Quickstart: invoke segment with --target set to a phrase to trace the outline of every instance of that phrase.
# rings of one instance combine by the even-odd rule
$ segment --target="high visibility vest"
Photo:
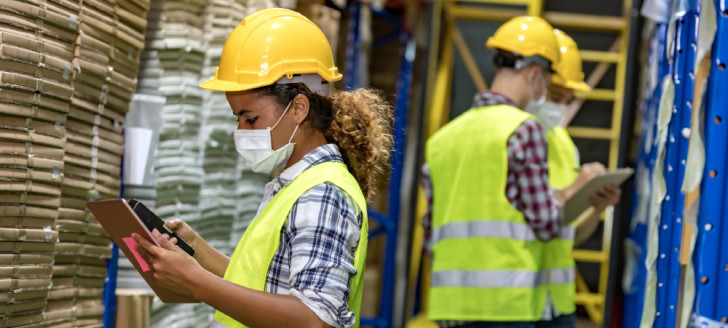
[[[512,206],[505,195],[508,165],[507,144],[509,137],[526,119],[535,117],[508,104],[470,109],[443,127],[428,140],[426,147],[426,161],[429,167],[433,190],[432,223],[433,259],[428,315],[429,320],[508,321],[538,321],[545,309],[547,277],[541,272],[543,243],[539,241],[521,213]]]
[[[574,313],[576,309],[575,304],[575,264],[572,254],[575,229],[574,225],[562,226],[559,236],[544,244],[543,268],[548,271],[549,279],[548,288],[551,299],[555,307],[562,315]],[[563,189],[571,185],[578,175],[579,166],[575,145],[565,129],[560,127],[547,131],[549,182],[554,189]]]
[[[225,272],[224,279],[234,283],[254,290],[263,291],[265,286],[268,269],[275,253],[279,247],[281,230],[295,202],[307,191],[317,185],[328,182],[334,184],[352,197],[363,214],[362,227],[360,231],[359,242],[354,255],[354,263],[357,273],[350,281],[349,309],[356,314],[356,322],[355,327],[359,327],[360,312],[368,237],[368,224],[365,198],[356,180],[350,173],[344,164],[337,162],[325,162],[308,168],[276,194],[257,217],[253,220],[236,247]],[[236,328],[245,326],[222,312],[216,311],[214,318],[217,322],[229,328]]]

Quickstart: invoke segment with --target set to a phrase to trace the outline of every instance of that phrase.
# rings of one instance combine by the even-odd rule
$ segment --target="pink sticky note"
[[[140,245],[131,237],[124,237],[126,238],[122,238],[122,239],[132,253],[134,257],[137,261],[142,269],[143,272],[151,271],[150,270],[148,263],[141,257],[141,255],[137,252],[136,247]]]

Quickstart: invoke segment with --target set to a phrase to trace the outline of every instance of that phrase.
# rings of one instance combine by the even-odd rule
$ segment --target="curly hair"
[[[278,104],[285,107],[297,94],[304,94],[309,100],[310,108],[306,121],[315,129],[322,132],[329,143],[335,143],[341,150],[343,159],[349,170],[356,179],[365,197],[369,200],[374,194],[375,179],[381,175],[387,165],[391,150],[393,141],[391,133],[392,119],[392,108],[387,102],[379,91],[367,89],[359,89],[352,91],[337,91],[329,96],[322,96],[313,92],[301,82],[297,84],[275,84],[259,88],[253,91],[260,95],[275,97]]]

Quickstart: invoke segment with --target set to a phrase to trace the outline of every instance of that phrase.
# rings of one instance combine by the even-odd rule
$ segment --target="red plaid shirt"
[[[535,121],[527,119],[512,133],[507,142],[508,168],[505,194],[510,203],[517,209],[522,212],[526,221],[539,239],[545,242],[551,240],[559,234],[561,215],[561,203],[555,199],[553,192],[548,183],[548,173],[547,146],[545,134],[541,126]],[[427,163],[422,167],[421,178],[421,183],[424,189],[427,202],[427,211],[423,217],[424,237],[424,249],[429,253],[431,248],[432,184]],[[490,92],[475,94],[472,108],[505,104],[517,107],[512,101],[502,95]]]

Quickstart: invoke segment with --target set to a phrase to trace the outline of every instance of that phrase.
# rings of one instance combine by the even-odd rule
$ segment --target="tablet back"
[[[121,250],[126,256],[160,299],[166,303],[197,303],[198,301],[189,296],[183,295],[160,285],[154,279],[152,270],[133,248],[136,243],[131,236],[133,232],[137,233],[156,245],[160,246],[124,199],[111,199],[109,200],[91,201],[87,203],[87,206]]]

